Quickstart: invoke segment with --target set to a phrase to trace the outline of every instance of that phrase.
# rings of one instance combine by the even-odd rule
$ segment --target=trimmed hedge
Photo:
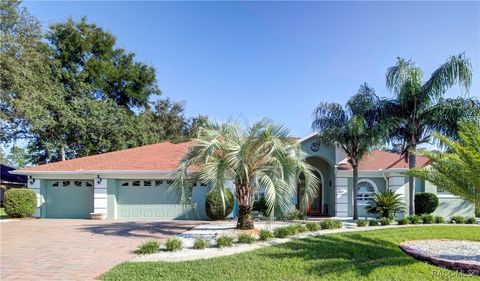
[[[31,217],[35,213],[37,205],[37,200],[35,192],[29,189],[20,189],[16,188],[7,190],[4,194],[4,210],[7,215],[12,218],[18,218]]]
[[[224,188],[225,206],[223,206],[220,189],[214,189],[209,192],[206,197],[205,204],[205,209],[207,216],[213,220],[220,220],[224,219],[232,212],[234,205],[234,196],[232,192],[226,188]]]
[[[435,194],[431,193],[421,192],[415,194],[414,204],[415,206],[415,214],[421,215],[424,214],[430,214],[434,212],[437,208],[439,204],[439,202],[438,198]]]

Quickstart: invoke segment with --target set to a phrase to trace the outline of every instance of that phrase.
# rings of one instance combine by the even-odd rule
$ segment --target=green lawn
[[[0,208],[0,219],[7,219],[8,217],[9,216],[5,213],[4,208]]]
[[[217,258],[206,260],[172,263],[156,262],[134,263],[123,263],[115,267],[110,271],[102,276],[102,280],[283,280],[401,280],[452,280],[457,278],[433,276],[432,270],[443,271],[444,269],[418,261],[403,253],[398,246],[400,242],[408,240],[429,239],[460,239],[480,241],[480,228],[471,226],[445,226],[414,227],[329,235],[304,239],[231,256]],[[480,280],[479,276],[466,278],[470,280]]]

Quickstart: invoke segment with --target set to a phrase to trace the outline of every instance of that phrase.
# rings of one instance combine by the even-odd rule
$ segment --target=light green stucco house
[[[28,186],[38,194],[38,205],[37,216],[44,218],[90,218],[91,213],[102,215],[109,219],[128,220],[161,219],[207,219],[204,207],[205,197],[210,187],[198,182],[192,189],[191,204],[182,205],[177,195],[167,190],[172,181],[172,174],[176,169],[180,159],[188,150],[190,143],[173,144],[165,142],[140,147],[16,170],[14,173],[29,176]],[[320,180],[319,193],[306,214],[313,216],[351,217],[353,203],[352,182],[352,172],[340,147],[334,144],[319,144],[313,134],[298,140],[305,154],[305,160],[313,166]],[[405,202],[408,195],[408,179],[401,174],[409,166],[398,154],[382,151],[373,151],[360,163],[358,196],[359,216],[366,217],[365,206],[369,198],[373,193],[390,189],[401,195]],[[426,182],[416,179],[416,192],[431,192],[438,194],[440,205],[434,214],[448,217],[453,215],[474,216],[474,204],[447,193]],[[298,205],[298,199],[302,192],[303,183],[301,180],[296,184],[297,196],[291,200],[293,204]],[[426,165],[426,159],[419,157],[416,162],[420,165]]]

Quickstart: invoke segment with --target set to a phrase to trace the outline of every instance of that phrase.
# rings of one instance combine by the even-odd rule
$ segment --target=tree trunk
[[[237,225],[237,229],[253,229],[254,225],[252,212],[253,208],[252,203],[253,205],[253,195],[252,190],[248,185],[243,185],[237,188],[237,198],[239,207],[239,211]]]
[[[61,161],[65,161],[66,160],[65,155],[65,148],[63,144],[62,144],[60,148],[61,160]]]
[[[413,176],[409,176],[409,215],[414,215],[415,213],[414,199],[415,197],[415,180]],[[409,165],[409,169],[412,169],[416,167],[416,155],[413,153],[409,153],[408,159]]]
[[[358,178],[358,166],[353,166],[353,185],[352,189],[353,195],[353,219],[356,220],[358,219],[357,200],[357,196]]]

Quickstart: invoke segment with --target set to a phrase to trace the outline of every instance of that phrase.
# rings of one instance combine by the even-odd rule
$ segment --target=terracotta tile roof
[[[17,171],[88,171],[107,170],[111,171],[118,170],[132,171],[147,170],[171,171],[177,169],[181,157],[186,154],[192,142],[174,144],[167,142],[160,143],[122,150],[84,157],[25,168]]]
[[[408,164],[400,154],[384,151],[379,150],[375,150],[368,153],[361,161],[359,166],[359,170],[371,170],[394,169],[408,169]],[[416,166],[421,167],[425,166],[428,162],[428,158],[421,156],[417,156],[416,161]],[[345,158],[338,167],[339,170],[352,170],[351,166]]]

